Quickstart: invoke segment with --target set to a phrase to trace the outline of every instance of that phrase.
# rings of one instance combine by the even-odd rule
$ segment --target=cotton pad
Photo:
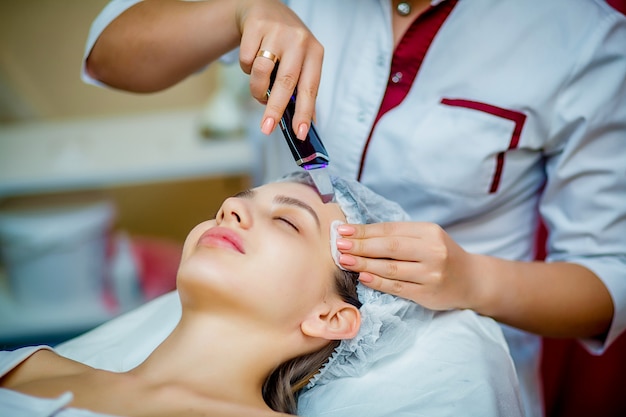
[[[330,225],[330,249],[332,257],[336,265],[343,270],[347,270],[340,264],[339,259],[341,254],[337,247],[337,239],[341,237],[338,232],[337,228],[344,223],[338,220],[334,220]]]

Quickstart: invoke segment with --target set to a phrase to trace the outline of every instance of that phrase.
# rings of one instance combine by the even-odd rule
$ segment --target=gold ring
[[[267,50],[261,50],[263,49],[259,50],[256,56],[259,57],[261,57],[269,59],[270,59],[275,65],[278,60],[278,56],[271,52]]]

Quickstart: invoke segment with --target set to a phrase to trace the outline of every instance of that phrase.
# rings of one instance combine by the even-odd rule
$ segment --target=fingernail
[[[347,266],[353,266],[356,264],[356,260],[353,256],[342,254],[341,254],[339,258],[340,265],[341,264]]]
[[[370,283],[373,281],[373,277],[371,275],[364,273],[360,273],[359,276],[358,280],[364,283]]]
[[[298,128],[297,138],[301,140],[305,140],[307,136],[308,130],[308,125],[305,123],[301,123]]]
[[[352,248],[352,246],[353,246],[351,241],[344,239],[339,239],[336,241],[336,245],[338,249],[343,250],[348,250]]]
[[[266,134],[267,135],[271,134],[274,127],[274,119],[269,117],[263,121],[263,123],[261,129],[262,133]]]
[[[344,224],[339,226],[338,225],[337,231],[340,235],[344,236],[348,236],[352,235],[356,232],[356,228],[353,226]]]

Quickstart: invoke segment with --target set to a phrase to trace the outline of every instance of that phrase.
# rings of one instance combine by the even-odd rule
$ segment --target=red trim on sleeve
[[[458,0],[448,0],[431,7],[417,17],[403,36],[396,48],[392,59],[391,68],[386,91],[364,147],[362,154],[357,180],[361,179],[364,164],[373,131],[381,117],[387,112],[400,104],[408,93],[414,81],[433,40],[456,4]]]
[[[524,113],[517,111],[503,108],[480,102],[461,99],[453,99],[443,98],[441,101],[442,104],[452,106],[466,108],[479,111],[512,121],[515,125],[512,134],[507,150],[517,149],[526,117]],[[504,166],[505,158],[505,150],[496,156],[496,166],[489,193],[493,193],[497,192],[500,182]]]

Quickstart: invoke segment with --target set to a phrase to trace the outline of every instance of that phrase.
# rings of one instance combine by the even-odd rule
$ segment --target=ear
[[[301,323],[301,331],[307,336],[332,340],[336,340],[349,339],[355,337],[360,327],[360,312],[356,307],[343,301],[336,301],[329,307],[321,308],[313,313]]]

